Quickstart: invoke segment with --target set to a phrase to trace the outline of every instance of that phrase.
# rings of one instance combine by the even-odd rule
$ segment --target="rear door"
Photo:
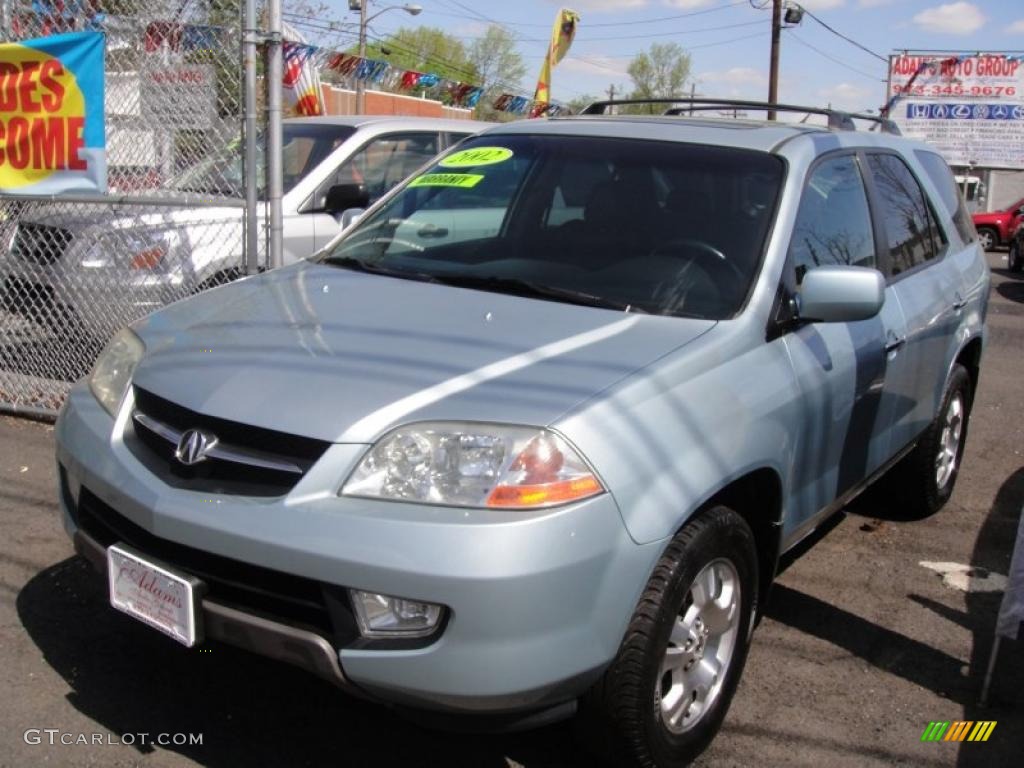
[[[873,151],[866,153],[866,163],[885,237],[885,272],[890,289],[898,299],[906,318],[907,330],[896,353],[891,379],[887,385],[894,395],[896,411],[892,428],[892,452],[898,451],[912,442],[923,432],[934,417],[937,391],[945,380],[948,351],[964,308],[962,279],[950,256],[950,240],[943,231],[918,179],[906,161],[896,153]]]

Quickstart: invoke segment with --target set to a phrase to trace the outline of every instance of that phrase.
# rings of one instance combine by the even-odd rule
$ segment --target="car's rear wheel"
[[[973,385],[969,374],[963,366],[956,364],[953,369],[939,411],[915,448],[902,462],[893,469],[895,485],[904,511],[911,517],[919,518],[934,514],[949,500],[954,488],[965,447],[969,417],[973,395]]]
[[[1008,256],[1008,271],[1016,273],[1021,272],[1024,267],[1024,263],[1022,263],[1022,258],[1020,242],[1020,238],[1014,238],[1010,244]]]
[[[988,227],[981,227],[977,230],[979,238],[979,241],[985,251],[992,251],[998,244],[998,233],[994,230]]]
[[[687,524],[674,538],[659,561],[639,601],[615,661],[581,704],[579,724],[587,746],[613,765],[673,768],[686,765],[704,750],[719,729],[735,691],[746,657],[757,592],[757,558],[753,534],[744,519],[726,507],[711,508]]]

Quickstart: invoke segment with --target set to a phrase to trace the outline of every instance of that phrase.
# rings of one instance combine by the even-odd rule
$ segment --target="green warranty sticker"
[[[485,176],[477,174],[437,173],[430,173],[418,177],[410,183],[409,187],[422,187],[426,186],[435,187],[446,187],[471,188],[477,185]]]
[[[439,165],[443,167],[457,168],[495,164],[506,161],[513,156],[513,150],[501,147],[477,147],[457,152],[441,160]]]

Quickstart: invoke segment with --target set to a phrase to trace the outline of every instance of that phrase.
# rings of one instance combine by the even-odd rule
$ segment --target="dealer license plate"
[[[201,629],[198,611],[203,583],[196,578],[171,570],[119,544],[108,547],[107,554],[110,601],[112,606],[164,633],[186,646],[191,647],[201,640]]]

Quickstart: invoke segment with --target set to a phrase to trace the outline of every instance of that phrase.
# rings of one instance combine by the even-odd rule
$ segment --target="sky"
[[[530,73],[520,85],[523,93],[532,93],[557,11],[564,6],[579,12],[581,19],[571,51],[552,73],[552,99],[565,102],[584,95],[605,96],[613,84],[619,93],[632,87],[626,69],[631,59],[654,43],[676,42],[691,54],[691,76],[698,94],[723,98],[767,100],[772,0],[488,0],[414,0],[424,10],[413,18],[398,8],[386,11],[372,22],[371,34],[382,37],[402,26],[438,26],[468,44],[495,21],[513,33]],[[964,52],[1024,51],[1024,1],[1013,0],[800,0],[800,4],[826,25],[863,47],[848,42],[806,14],[798,26],[783,30],[780,49],[779,101],[854,110],[877,109],[885,100],[886,58],[893,51],[934,49]],[[336,22],[339,42],[348,40],[359,14],[348,10],[348,0],[323,0],[331,9],[326,20]],[[368,13],[373,14],[402,1],[369,0]]]

